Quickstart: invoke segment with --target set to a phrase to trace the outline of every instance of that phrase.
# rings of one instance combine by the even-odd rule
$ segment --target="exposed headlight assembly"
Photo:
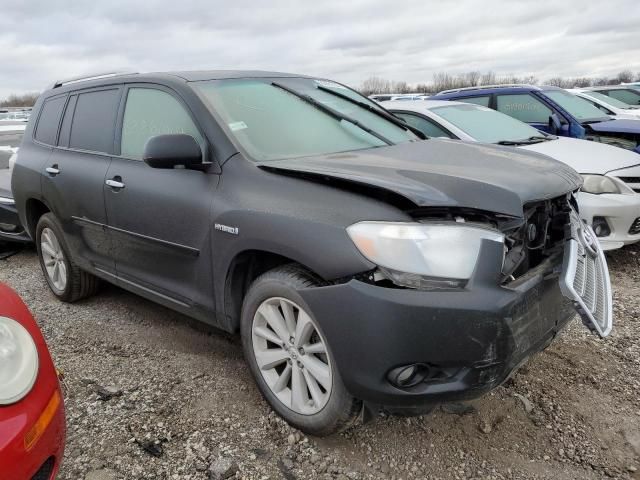
[[[458,223],[435,223],[431,224],[380,222],[360,222],[347,228],[348,233],[358,249],[367,259],[379,266],[382,272],[395,283],[403,286],[420,289],[455,288],[464,287],[475,269],[483,239],[504,244],[504,235],[497,230]]]
[[[0,406],[14,403],[26,396],[35,383],[38,371],[38,352],[34,341],[30,334],[21,324],[9,318],[0,316]]]
[[[595,194],[618,194],[622,193],[619,186],[612,178],[602,175],[583,175],[584,182],[581,190],[586,193]]]

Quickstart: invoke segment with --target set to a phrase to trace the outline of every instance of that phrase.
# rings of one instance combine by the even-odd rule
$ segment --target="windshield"
[[[603,115],[603,112],[586,100],[572,94],[563,90],[545,90],[544,94],[559,105],[580,122],[590,120],[610,120],[610,117]]]
[[[617,99],[594,91],[589,92],[584,94],[593,98],[601,101],[616,108],[627,109],[633,108],[632,106]]]
[[[259,78],[216,80],[192,82],[196,89],[201,92],[214,111],[219,115],[233,136],[254,160],[262,161],[327,154],[373,148],[416,140],[416,136],[407,129],[368,110],[365,106],[380,112],[385,112],[376,103],[339,84],[324,79],[286,78]],[[361,107],[349,99],[367,104]],[[340,99],[340,95],[349,97]]]
[[[526,140],[531,137],[544,136],[540,131],[512,117],[488,108],[473,104],[464,104],[438,107],[432,108],[431,111],[446,120],[478,141],[489,143],[497,143],[503,141],[513,141]]]

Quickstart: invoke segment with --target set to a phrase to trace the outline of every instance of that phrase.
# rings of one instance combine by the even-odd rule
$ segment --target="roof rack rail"
[[[440,91],[438,94],[452,93],[456,92],[472,90],[476,90],[489,89],[503,87],[530,87],[533,85],[527,84],[519,84],[515,83],[513,84],[502,84],[486,85],[471,87],[457,88]]]
[[[58,80],[51,85],[51,89],[57,88],[61,86],[77,82],[93,80],[123,75],[134,74],[139,72],[127,71],[116,71],[114,72],[108,72],[91,74],[74,77],[62,80]]]

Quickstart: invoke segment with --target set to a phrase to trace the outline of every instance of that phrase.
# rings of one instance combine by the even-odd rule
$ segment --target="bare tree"
[[[569,88],[570,86],[568,80],[562,77],[555,77],[548,79],[545,83],[548,85],[554,86],[562,88]]]
[[[629,83],[633,81],[634,77],[633,72],[629,70],[626,70],[619,72],[616,77],[617,84],[618,83]]]
[[[32,107],[37,99],[40,93],[27,93],[21,95],[13,94],[9,95],[5,100],[0,100],[0,107]]]
[[[369,95],[379,93],[391,93],[391,83],[389,80],[383,79],[379,77],[370,77],[363,82],[360,88],[361,93],[368,96]]]

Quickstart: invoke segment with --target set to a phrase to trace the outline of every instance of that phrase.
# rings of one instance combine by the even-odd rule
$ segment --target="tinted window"
[[[457,100],[462,102],[475,104],[487,107],[489,107],[490,100],[490,96],[479,96],[475,97],[469,97],[461,98]]]
[[[589,95],[588,96],[602,101],[609,105],[611,105],[618,108],[627,109],[629,108],[629,104],[626,103],[609,96],[603,94],[598,92],[590,91],[585,95]]]
[[[632,90],[624,90],[611,90],[605,93],[611,97],[630,105],[640,105],[640,93]]]
[[[77,95],[73,95],[69,99],[62,122],[58,144],[60,146],[65,147],[69,147],[69,138],[71,129],[71,125],[74,113],[77,100]]]
[[[119,90],[113,89],[111,90],[102,90],[79,94],[76,105],[70,135],[69,147],[84,150],[108,153],[112,153],[113,149],[115,123],[119,97]]]
[[[527,123],[542,123],[547,124],[553,111],[545,105],[539,100],[528,94],[517,94],[515,95],[497,95],[497,110],[510,116]]]
[[[191,135],[202,146],[203,140],[195,124],[182,104],[170,94],[159,90],[142,88],[131,88],[128,93],[123,122],[121,144],[121,155],[126,157],[140,159],[142,158],[144,147],[149,138],[163,134],[174,134],[178,133]]]
[[[44,102],[35,133],[35,139],[40,142],[50,145],[54,145],[56,140],[60,117],[66,100],[66,96],[61,96],[49,99]]]
[[[430,120],[422,116],[406,113],[394,112],[395,115],[403,119],[407,123],[422,132],[429,137],[439,137],[454,138],[451,134]]]

